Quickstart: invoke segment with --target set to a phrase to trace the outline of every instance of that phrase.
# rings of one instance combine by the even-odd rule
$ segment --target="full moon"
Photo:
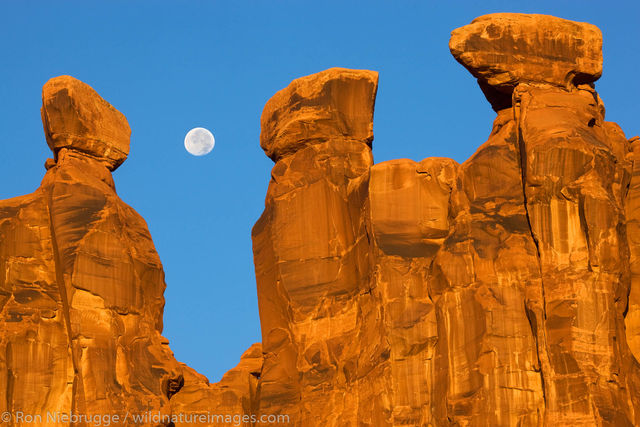
[[[184,142],[186,150],[191,154],[197,156],[202,156],[208,154],[214,148],[215,142],[213,134],[207,129],[201,127],[197,127],[190,130],[186,135]]]

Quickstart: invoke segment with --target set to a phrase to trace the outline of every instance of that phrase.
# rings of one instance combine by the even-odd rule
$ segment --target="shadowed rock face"
[[[489,139],[462,165],[445,158],[403,159],[373,164],[371,148],[377,73],[364,70],[332,69],[296,80],[267,102],[262,117],[261,146],[274,163],[263,214],[252,230],[262,342],[251,347],[217,385],[175,360],[162,334],[163,270],[143,219],[117,197],[111,173],[127,156],[129,130],[125,118],[86,85],[67,76],[50,80],[43,90],[43,117],[47,139],[54,154],[40,188],[32,194],[0,202],[0,371],[0,410],[40,413],[55,411],[97,414],[153,410],[166,415],[202,413],[223,414],[287,415],[289,422],[274,425],[319,426],[439,426],[640,425],[640,284],[639,237],[640,164],[637,138],[628,141],[617,124],[605,121],[605,109],[592,83],[601,75],[601,35],[594,26],[539,15],[499,14],[484,16],[452,33],[451,52],[476,78],[497,113]],[[191,423],[173,419],[173,425],[237,425],[236,419]]]

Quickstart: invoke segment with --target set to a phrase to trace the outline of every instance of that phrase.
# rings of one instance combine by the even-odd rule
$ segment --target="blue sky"
[[[495,12],[545,13],[598,25],[604,34],[605,71],[597,86],[607,108],[607,119],[618,122],[629,137],[640,134],[640,38],[638,32],[640,8],[637,2],[569,1],[308,1],[83,1],[6,1],[0,4],[0,199],[34,192],[44,173],[43,162],[50,156],[40,123],[41,87],[51,77],[67,73],[86,82],[127,116],[132,129],[131,150],[128,160],[114,174],[119,195],[146,219],[166,272],[165,332],[177,357],[215,381],[236,364],[243,351],[260,338],[259,322],[250,236],[250,229],[261,213],[272,163],[259,148],[259,118],[266,100],[293,79],[336,66],[377,70],[381,74],[373,129],[375,162],[404,157],[416,160],[431,156],[445,156],[464,162],[488,136],[494,114],[469,74],[448,52],[449,32],[483,14]],[[183,138],[188,130],[199,125],[214,132],[217,145],[210,155],[197,159],[184,151]]]

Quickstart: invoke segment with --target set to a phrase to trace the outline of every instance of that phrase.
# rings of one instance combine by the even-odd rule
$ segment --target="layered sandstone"
[[[428,425],[435,422],[431,408],[436,400],[432,392],[436,376],[434,355],[438,337],[438,322],[433,299],[428,290],[431,263],[448,234],[450,226],[450,197],[459,165],[454,160],[443,158],[427,158],[420,162],[404,159],[384,162],[372,166],[369,189],[370,199],[371,232],[375,238],[372,243],[374,259],[372,293],[377,298],[382,326],[381,331],[388,346],[389,357],[385,374],[389,386],[385,393],[386,410],[385,418],[374,425]]]
[[[361,379],[359,334],[364,331],[360,300],[368,288],[370,278],[369,243],[366,226],[367,214],[369,171],[373,161],[370,146],[372,137],[373,103],[377,88],[377,72],[332,69],[297,80],[274,96],[265,107],[262,118],[261,147],[276,161],[267,195],[265,211],[253,229],[254,254],[265,360],[260,385],[260,412],[289,414],[293,423],[303,425],[313,420],[334,423],[357,424]]]
[[[99,96],[90,86],[70,76],[61,76],[50,80],[44,85],[42,95],[43,103],[41,113],[47,143],[56,156],[61,148],[72,148],[105,163],[110,170],[115,170],[126,158],[129,152],[129,142],[131,131],[124,115]]]
[[[207,404],[206,408],[224,414],[250,412],[242,399],[249,393],[255,373],[260,371],[262,356],[259,345],[243,358],[234,375],[230,372],[218,385],[209,385],[205,378],[176,361],[161,333],[165,283],[162,267],[144,220],[117,196],[111,172],[126,159],[129,148],[129,127],[124,116],[85,84],[68,76],[51,79],[44,87],[42,116],[47,139],[55,158],[47,161],[47,171],[40,187],[32,194],[0,202],[0,316],[3,331],[0,335],[0,412],[41,414],[46,422],[46,413],[97,415],[144,415],[149,411],[167,418],[177,413],[203,412],[202,398],[217,402],[216,406]],[[149,421],[146,425],[169,425],[170,417],[163,423]],[[125,422],[119,424],[141,425],[130,420]]]
[[[450,47],[454,57],[473,74],[497,114],[488,140],[462,165],[446,158],[404,159],[372,164],[373,115],[378,79],[377,72],[336,68],[295,80],[267,102],[262,115],[260,145],[274,163],[263,213],[252,232],[262,337],[216,385],[174,358],[161,332],[164,283],[162,267],[143,219],[117,196],[111,172],[127,158],[130,131],[125,118],[85,84],[67,76],[50,80],[43,90],[43,119],[47,141],[54,154],[40,188],[33,194],[0,202],[0,323],[0,410],[33,413],[56,411],[94,414],[154,411],[168,416],[161,425],[238,425],[238,418],[198,420],[170,416],[207,413],[252,416],[239,423],[258,426],[255,416],[287,416],[275,425],[318,426],[439,426],[640,425],[639,365],[640,355],[640,147],[637,137],[628,141],[620,127],[605,120],[605,108],[593,84],[602,72],[601,34],[594,26],[542,15],[496,14],[481,17],[452,33]]]
[[[595,82],[602,75],[602,38],[600,30],[591,24],[575,22],[545,15],[506,13],[496,13],[475,18],[470,24],[452,31],[449,47],[454,57],[476,77],[483,91],[496,110],[509,106],[513,88],[522,83],[540,83],[562,87]]]
[[[292,119],[303,104],[296,89],[314,81],[320,89],[330,77],[342,83],[345,71],[331,70],[301,79],[276,95],[263,113],[263,148],[275,162],[265,212],[253,231],[264,342],[277,333],[280,349],[270,358],[287,354],[288,367],[276,384],[292,384],[291,402],[300,397],[301,404],[269,407],[295,414],[297,425],[557,425],[564,422],[581,425],[636,425],[638,365],[632,353],[638,339],[637,302],[633,269],[633,215],[633,158],[628,141],[617,125],[605,121],[603,104],[593,86],[602,71],[601,35],[595,26],[538,15],[499,14],[483,17],[453,32],[450,47],[456,59],[471,71],[497,114],[489,140],[462,166],[448,159],[398,160],[370,166],[366,196],[341,198],[340,205],[359,204],[336,217],[335,202],[325,194],[315,194],[307,203],[292,205],[291,200],[314,191],[317,163],[335,164],[333,147],[318,144],[333,141],[338,127],[357,132],[340,121],[315,123],[320,118],[335,116],[335,103],[325,98],[327,112],[319,113],[315,94],[303,126]],[[369,250],[365,258],[330,249],[325,216],[364,225]],[[352,275],[348,284],[308,261],[316,253],[333,265],[369,268],[369,274]],[[348,188],[360,188],[348,181],[362,174],[344,170]],[[314,308],[306,313],[297,310],[299,298]],[[314,251],[306,244],[315,241],[323,242],[324,252]],[[347,105],[369,105],[367,93]],[[283,164],[290,156],[298,160],[294,172]],[[273,191],[283,184],[296,187],[295,193]],[[357,313],[335,323],[333,313]],[[284,211],[273,207],[286,203],[290,218],[283,223]],[[287,127],[291,119],[294,131],[278,133],[272,129]],[[298,155],[310,146],[314,148],[314,157]],[[332,295],[337,287],[346,293],[339,301]],[[274,114],[272,103],[289,108]],[[343,241],[341,231],[335,230],[334,241]],[[282,273],[295,267],[294,279]],[[280,157],[272,147],[280,147],[286,154]],[[363,141],[352,135],[342,132],[349,140]],[[345,110],[343,117],[354,117],[353,111]]]

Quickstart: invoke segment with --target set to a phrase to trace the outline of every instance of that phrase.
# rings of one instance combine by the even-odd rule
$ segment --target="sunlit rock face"
[[[380,375],[368,376],[361,363],[361,341],[375,354],[384,352],[377,344],[383,337],[375,333],[371,340],[362,341],[366,320],[362,305],[375,310],[378,305],[370,293],[370,242],[367,228],[369,171],[373,161],[371,151],[373,109],[378,74],[370,71],[332,69],[295,81],[267,103],[262,118],[261,146],[276,162],[267,194],[265,211],[253,229],[254,252],[265,361],[259,385],[260,410],[268,413],[276,411],[289,414],[295,424],[318,422],[357,424],[359,400],[365,392],[374,401],[379,390],[363,383],[371,378],[373,382],[381,380]],[[377,368],[373,362],[368,370]]]
[[[564,87],[595,82],[602,75],[602,36],[600,30],[592,24],[575,22],[545,15],[509,13],[496,13],[475,18],[470,24],[452,31],[449,47],[454,57],[473,74],[493,107],[497,110],[510,103],[511,95],[515,87],[522,83],[543,83],[549,85]]]
[[[638,425],[638,387],[639,323],[635,239],[638,217],[635,206],[635,152],[618,126],[604,120],[604,106],[593,86],[602,71],[601,34],[595,26],[542,15],[496,14],[482,17],[452,33],[450,51],[475,77],[497,114],[489,139],[463,165],[444,158],[389,161],[367,167],[368,124],[354,122],[354,117],[370,117],[371,93],[361,90],[366,73],[353,70],[330,70],[297,80],[267,103],[263,117],[262,147],[275,161],[264,214],[254,228],[254,249],[266,360],[259,384],[261,408],[293,414],[296,425],[492,425]],[[341,88],[342,98],[332,94],[326,87]]]
[[[32,194],[0,202],[0,315],[0,411],[42,416],[43,422],[28,425],[53,425],[45,418],[47,413],[74,413],[86,415],[141,414],[151,411],[166,417],[175,413],[201,409],[203,399],[210,399],[208,407],[221,413],[248,413],[243,397],[250,394],[251,383],[262,364],[261,346],[257,343],[236,368],[217,385],[209,385],[206,379],[175,360],[166,339],[161,336],[165,286],[163,269],[144,220],[117,196],[111,172],[126,159],[129,147],[129,128],[125,118],[87,85],[69,76],[49,80],[43,89],[43,119],[46,138],[55,155],[46,162],[47,171],[40,187]],[[129,419],[128,425],[142,425]]]
[[[204,413],[288,417],[272,425],[319,426],[533,426],[580,425],[639,426],[640,420],[640,141],[627,138],[616,124],[605,121],[605,108],[593,84],[602,72],[601,34],[594,26],[541,15],[493,14],[453,31],[450,46],[453,56],[472,73],[497,113],[488,140],[462,165],[446,158],[402,159],[373,164],[372,151],[374,106],[379,76],[372,71],[335,68],[295,80],[268,101],[263,111],[260,146],[274,162],[263,213],[252,231],[262,342],[252,345],[217,385],[174,358],[162,333],[164,273],[143,218],[117,197],[111,172],[126,159],[130,142],[127,120],[88,86],[68,76],[52,79],[43,90],[43,119],[46,138],[54,153],[40,188],[32,194],[0,202],[0,397],[0,411],[104,413],[155,411],[168,416]],[[237,418],[196,422],[190,417],[158,423],[128,421],[127,425],[238,425]],[[251,417],[239,424],[256,425]]]
[[[180,376],[179,367],[168,351],[167,342],[161,337],[164,282],[161,264],[143,219],[117,197],[110,169],[127,156],[129,131],[125,118],[83,83],[68,76],[48,81],[43,91],[43,112],[46,136],[55,152],[55,160],[47,163],[48,170],[39,189],[34,194],[0,202],[0,259],[5,271],[1,285],[3,292],[1,351],[3,372],[0,387],[4,394],[0,404],[4,410],[38,414],[48,411],[95,413],[111,413],[124,407],[136,410],[147,406],[167,412],[166,383]],[[121,149],[112,150],[111,143]]]
[[[131,131],[124,115],[117,110],[102,98],[88,85],[70,76],[59,76],[48,81],[43,87],[42,96],[43,103],[41,113],[47,142],[56,156],[60,149],[67,148],[82,152],[102,162],[111,170],[115,170],[121,163],[125,161],[129,151],[129,142]]]

